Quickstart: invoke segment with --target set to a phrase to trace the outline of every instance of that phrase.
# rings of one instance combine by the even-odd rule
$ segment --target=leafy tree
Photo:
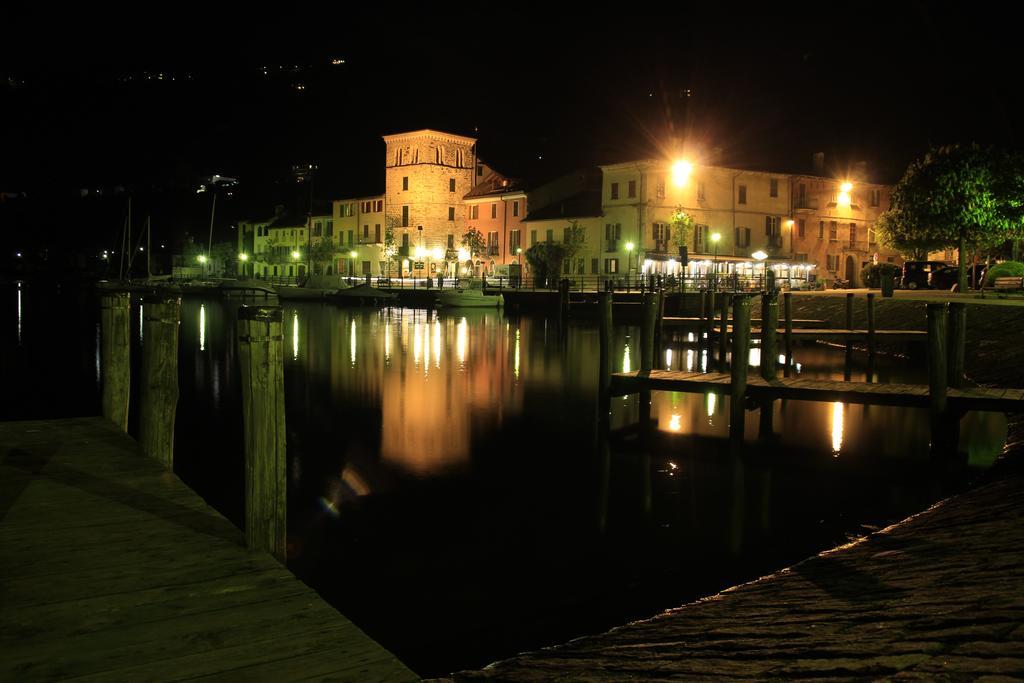
[[[682,208],[678,207],[672,217],[671,228],[671,240],[674,246],[678,248],[683,247],[688,245],[695,225],[695,222],[692,216],[684,212]]]
[[[324,271],[324,266],[333,261],[336,251],[336,245],[332,237],[328,236],[318,240],[311,245],[310,250],[310,258],[314,267],[315,272],[319,274]]]
[[[883,215],[876,226],[884,243],[902,252],[919,253],[923,251],[951,248],[959,249],[958,289],[963,292],[967,287],[967,250],[996,245],[1024,234],[1024,165],[1020,156],[991,148],[952,145],[931,150],[923,158],[912,163],[893,191],[890,207]]]
[[[575,272],[577,263],[577,256],[584,251],[586,240],[586,232],[585,228],[579,225],[577,220],[571,220],[569,225],[565,230],[565,235],[562,246],[563,248],[563,257],[570,260],[570,268]]]
[[[471,257],[475,258],[486,253],[486,243],[483,234],[478,230],[471,228],[461,237],[461,246],[467,249],[470,253]]]
[[[538,242],[524,252],[535,279],[542,286],[553,287],[562,270],[562,263],[565,257],[565,250],[563,245],[552,242]]]
[[[391,267],[392,261],[397,261],[398,255],[398,248],[396,242],[394,219],[390,219],[386,222],[383,239],[383,252],[388,269],[387,277],[390,278],[391,274]]]

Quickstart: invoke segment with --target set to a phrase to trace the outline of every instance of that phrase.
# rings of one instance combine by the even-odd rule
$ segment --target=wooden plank
[[[916,407],[928,405],[929,397],[928,386],[922,385],[865,383],[803,378],[777,378],[769,382],[759,377],[749,377],[747,381],[747,394],[765,398],[785,398],[797,400],[840,400],[846,402]],[[675,371],[654,371],[648,378],[631,373],[618,373],[612,377],[619,388],[637,391],[644,389],[698,392],[728,390],[731,385],[730,376],[719,373],[682,373]],[[959,408],[998,411],[1024,411],[1024,390],[1001,389],[996,393],[989,389],[950,390],[949,400]]]
[[[283,680],[310,658],[316,671],[354,680],[414,680],[414,674],[299,581],[267,553],[246,551],[242,534],[157,462],[139,456],[137,446],[105,419],[0,424],[0,493],[5,494],[0,512],[0,640],[5,656],[0,661],[1,680],[65,679],[85,676],[101,680],[175,679],[193,676],[247,677],[267,675]]]

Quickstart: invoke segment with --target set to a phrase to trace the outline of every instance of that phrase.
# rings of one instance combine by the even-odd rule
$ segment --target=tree
[[[692,216],[684,212],[682,208],[678,207],[672,217],[671,228],[671,240],[674,246],[678,248],[684,247],[688,245],[695,225],[695,222]]]
[[[467,249],[473,258],[483,255],[486,251],[486,243],[484,237],[480,231],[471,227],[462,237],[461,242],[461,246]]]
[[[542,287],[546,285],[553,287],[562,269],[562,263],[565,257],[565,250],[563,245],[552,242],[538,242],[526,250],[525,254],[536,282],[539,282]]]
[[[577,256],[584,250],[586,242],[586,232],[585,228],[579,225],[577,220],[571,220],[569,225],[565,230],[565,234],[563,242],[563,257],[570,260],[570,272],[575,272],[577,264]]]
[[[391,264],[393,260],[397,260],[398,254],[398,249],[396,243],[394,224],[394,219],[389,219],[386,223],[384,232],[383,243],[383,252],[388,269],[387,276],[389,279],[391,275]]]
[[[318,273],[322,273],[324,269],[323,266],[333,261],[336,251],[336,246],[332,237],[328,236],[318,240],[311,245],[310,250],[310,259],[314,267],[314,272]]]
[[[1024,165],[1020,155],[976,145],[964,146],[953,145],[931,149],[923,158],[912,163],[893,191],[889,208],[880,218],[876,227],[884,243],[902,252],[918,254],[930,250],[957,248],[959,252],[958,289],[963,292],[967,287],[967,250],[994,246],[1024,234]]]

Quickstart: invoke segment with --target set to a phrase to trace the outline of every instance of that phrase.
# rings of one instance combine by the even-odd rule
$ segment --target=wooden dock
[[[663,316],[662,327],[674,329],[679,328],[686,330],[695,330],[703,328],[707,323],[707,319],[696,316]],[[824,328],[826,321],[819,319],[793,319],[792,324],[794,328],[811,328],[820,329]],[[721,327],[716,317],[713,327],[716,333]],[[752,324],[760,324],[761,320],[754,317],[751,321]],[[727,327],[731,333],[731,325]]]
[[[793,340],[802,341],[837,341],[866,342],[869,338],[869,331],[865,329],[819,328],[794,328],[791,333]],[[889,329],[873,331],[877,342],[925,342],[927,338],[927,330],[906,330]],[[751,327],[750,332],[750,338],[760,338],[764,335],[760,327]],[[776,333],[779,338],[785,338],[787,331],[783,328],[777,328]],[[731,338],[733,330],[732,325],[727,325],[727,336]],[[720,332],[720,326],[715,326],[713,333],[716,337]],[[673,327],[680,328],[686,326],[680,325],[665,325],[669,328]],[[671,319],[665,318],[666,324]],[[698,330],[696,325],[691,329]]]
[[[78,679],[119,681],[166,680],[206,677],[218,680],[280,680],[319,679],[373,681],[417,680],[416,675],[301,582],[267,553],[246,551],[243,534],[158,462],[141,454],[138,445],[103,417],[0,424],[0,652],[0,680],[21,681]]]
[[[778,378],[768,381],[754,374],[746,378],[746,396],[755,399],[788,399],[915,407],[929,407],[929,389],[927,385],[854,382],[796,378]],[[649,373],[614,373],[611,378],[610,395],[623,395],[649,390],[677,391],[681,392],[729,394],[731,390],[731,375],[727,373],[708,373],[653,370]],[[976,410],[1006,412],[1024,412],[1024,389],[1015,389],[971,387],[947,390],[947,399],[951,407],[962,410]]]

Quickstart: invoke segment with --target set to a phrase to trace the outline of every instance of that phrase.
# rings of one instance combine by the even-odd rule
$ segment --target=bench
[[[994,289],[999,290],[1018,290],[1024,288],[1024,278],[1011,276],[995,277]]]

